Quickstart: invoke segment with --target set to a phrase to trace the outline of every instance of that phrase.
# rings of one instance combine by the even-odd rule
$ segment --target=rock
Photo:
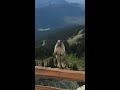
[[[82,86],[76,89],[77,90],[85,90],[85,85]]]

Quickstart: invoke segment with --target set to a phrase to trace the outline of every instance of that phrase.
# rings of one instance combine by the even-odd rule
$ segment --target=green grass
[[[79,69],[81,70],[85,70],[85,60],[82,58],[78,58],[73,54],[68,54],[67,56],[66,54],[66,59],[68,63],[75,64],[76,64]]]

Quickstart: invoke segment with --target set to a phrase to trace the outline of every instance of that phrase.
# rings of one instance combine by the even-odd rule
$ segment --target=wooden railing
[[[65,70],[56,68],[52,68],[42,67],[36,66],[35,69],[35,74],[36,76],[40,76],[50,78],[63,79],[75,81],[80,81],[85,82],[85,72],[83,71],[79,71]],[[61,89],[53,87],[47,86],[35,85],[35,90],[63,90],[65,89]]]

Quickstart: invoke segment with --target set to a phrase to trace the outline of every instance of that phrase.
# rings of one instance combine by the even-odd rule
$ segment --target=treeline
[[[53,51],[51,47],[50,48],[39,46],[41,47],[35,48],[35,58],[44,59],[49,57],[53,55]]]
[[[76,44],[69,46],[69,45],[66,40],[64,43],[64,44],[66,48],[66,53],[69,54],[74,53],[72,54],[77,55],[75,56],[79,58],[84,56],[85,50],[85,44],[84,39],[80,44]],[[53,56],[53,54],[55,43],[52,45],[52,42],[51,44],[47,46],[48,45],[44,46],[41,46],[37,48],[35,48],[35,58],[38,58],[43,59],[47,58],[51,56]]]

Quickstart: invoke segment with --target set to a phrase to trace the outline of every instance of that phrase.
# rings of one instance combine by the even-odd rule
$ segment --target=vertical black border
[[[15,89],[35,90],[35,0],[22,0],[18,1],[14,1],[10,3],[9,4],[10,7],[7,8],[8,11],[6,11],[7,13],[7,17],[9,17],[9,20],[6,21],[11,21],[7,24],[11,24],[9,25],[13,27],[12,28],[10,27],[10,33],[7,32],[9,35],[6,42],[10,41],[9,44],[9,48],[7,48],[11,50],[6,50],[10,53],[6,53],[7,55],[9,54],[10,58],[9,56],[7,60],[10,62],[6,62],[10,65],[8,66],[7,64],[8,69],[6,70],[10,71],[9,76],[9,79],[11,80],[6,80],[10,83],[7,83],[11,86],[7,88],[13,87],[12,88],[12,90],[15,88]],[[9,26],[6,25],[6,27],[9,27]],[[9,15],[8,13],[9,10]],[[8,77],[8,74],[6,74],[7,75]]]
[[[85,49],[86,55],[85,65],[86,67],[85,71],[86,73],[86,90],[90,90],[91,89],[93,90],[106,88],[106,86],[108,90],[109,87],[111,88],[112,86],[108,86],[106,85],[111,85],[107,83],[111,83],[112,78],[108,76],[114,75],[111,72],[111,66],[113,66],[115,62],[112,60],[114,60],[116,56],[113,57],[114,53],[113,55],[112,47],[113,48],[117,47],[113,45],[115,43],[111,43],[111,37],[114,38],[114,37],[113,33],[115,29],[116,25],[114,27],[114,23],[111,23],[116,21],[111,21],[116,18],[114,16],[113,13],[110,8],[113,4],[109,4],[111,3],[109,0],[109,2],[93,0],[86,0],[85,6],[86,6],[86,25],[86,40],[85,38],[86,46],[86,51]],[[110,64],[111,60],[111,58],[113,63]],[[112,18],[110,17],[114,17],[115,18]],[[116,39],[113,39],[113,40],[114,41]],[[114,3],[113,0],[112,3]],[[114,8],[114,7],[115,6],[111,7]],[[113,36],[111,36],[112,34]],[[114,12],[114,9],[113,10]]]
[[[98,32],[99,32],[97,20],[97,7],[96,7],[97,5],[96,0],[85,0],[85,29],[86,27],[85,31],[86,29],[85,34],[86,34],[85,37],[86,38],[85,41],[85,66],[86,70],[85,68],[85,89],[88,90],[93,89],[91,90],[96,90],[98,84],[97,83],[97,73],[98,75],[97,71],[99,71],[97,67],[98,67],[99,58],[97,58],[98,54],[97,56],[98,52],[98,44],[99,38],[98,40],[99,35]]]

